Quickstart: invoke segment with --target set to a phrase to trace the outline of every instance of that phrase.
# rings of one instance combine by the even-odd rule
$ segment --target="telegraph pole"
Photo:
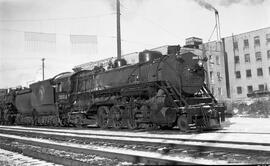
[[[42,80],[44,80],[44,64],[45,58],[42,58]]]
[[[117,15],[116,13],[117,19],[116,19],[117,21],[117,59],[121,59],[121,33],[120,18],[120,0],[116,0],[117,8],[116,7],[117,11]]]

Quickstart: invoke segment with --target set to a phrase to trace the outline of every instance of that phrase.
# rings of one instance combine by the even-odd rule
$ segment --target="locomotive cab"
[[[55,91],[55,101],[58,103],[68,103],[68,94],[70,91],[70,76],[73,74],[69,72],[67,72],[56,75],[52,80],[52,84],[54,85]]]

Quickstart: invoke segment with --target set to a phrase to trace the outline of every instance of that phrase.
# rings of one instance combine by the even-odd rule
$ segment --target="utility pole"
[[[42,58],[42,80],[44,80],[44,64],[45,58]]]
[[[117,11],[117,15],[116,13],[117,19],[116,19],[117,21],[117,59],[121,59],[121,33],[120,18],[120,0],[116,0],[117,8],[116,7]]]

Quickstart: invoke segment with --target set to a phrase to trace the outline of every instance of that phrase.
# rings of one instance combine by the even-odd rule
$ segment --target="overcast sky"
[[[76,65],[87,62],[106,58],[116,56],[116,39],[115,0],[0,0],[0,37],[1,41],[0,50],[0,88],[13,87],[19,85],[27,85],[31,82],[41,79],[41,58],[46,58],[45,63],[45,74],[46,78],[51,77],[60,72],[70,71]],[[199,0],[121,0],[121,20],[122,42],[122,53],[138,52],[144,49],[156,47],[169,44],[177,44],[184,45],[185,39],[192,36],[201,37],[206,43],[215,25],[215,21],[214,12],[205,8]],[[270,23],[270,0],[208,0],[208,2],[219,11],[222,37],[229,36],[262,28],[269,27]],[[58,44],[57,53],[35,54],[26,53],[23,49],[23,40],[19,40],[22,36],[23,32],[33,32],[54,33],[58,36],[66,36],[70,34],[87,35],[97,35],[98,39],[98,50],[96,55],[71,56],[67,51],[67,48]],[[215,34],[211,40],[215,40]]]

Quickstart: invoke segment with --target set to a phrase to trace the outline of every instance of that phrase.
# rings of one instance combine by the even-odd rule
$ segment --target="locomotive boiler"
[[[117,129],[127,127],[131,129],[140,128],[152,128],[158,126],[162,128],[171,128],[177,125],[182,131],[186,131],[191,128],[204,129],[215,128],[220,126],[220,122],[224,120],[224,114],[225,106],[217,103],[215,99],[204,84],[205,77],[203,64],[205,59],[191,52],[180,53],[179,47],[174,46],[175,50],[167,55],[163,55],[159,52],[155,51],[144,51],[139,54],[139,63],[132,65],[128,65],[123,61],[116,61],[114,68],[107,70],[101,67],[97,67],[92,70],[83,70],[75,73],[65,78],[56,78],[54,81],[58,90],[55,94],[62,94],[57,96],[66,96],[65,100],[58,98],[56,100],[60,109],[66,119],[73,120],[72,123],[87,124],[91,122],[97,122],[98,127],[105,128],[112,127]],[[64,84],[69,85],[69,89],[61,91],[59,87],[63,87]],[[69,115],[64,115],[68,111]]]

